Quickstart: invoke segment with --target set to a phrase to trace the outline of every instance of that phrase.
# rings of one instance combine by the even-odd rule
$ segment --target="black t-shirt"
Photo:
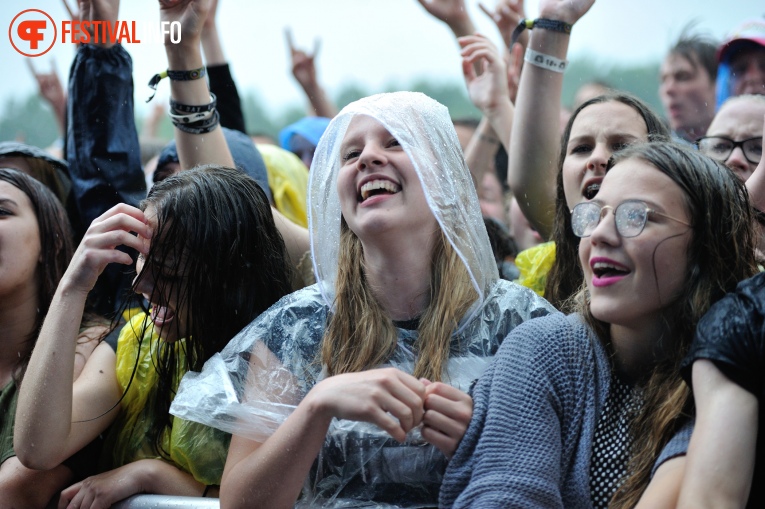
[[[756,396],[759,402],[759,424],[754,476],[754,480],[747,507],[765,507],[765,485],[756,481],[765,478],[765,440],[762,433],[765,428],[765,412],[763,406],[765,391],[765,273],[761,273],[740,283],[735,290],[713,305],[698,324],[695,338],[688,355],[683,363],[683,375],[688,383],[691,384],[691,367],[694,360],[705,359],[712,361],[718,369],[731,380]]]

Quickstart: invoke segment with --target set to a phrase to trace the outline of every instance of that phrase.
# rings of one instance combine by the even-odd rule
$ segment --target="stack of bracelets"
[[[214,94],[210,93],[210,104],[194,106],[182,104],[170,98],[170,117],[174,126],[182,131],[193,134],[205,134],[215,129],[219,123],[219,114],[216,108],[217,100]]]
[[[218,98],[210,92],[210,103],[203,105],[188,105],[177,102],[171,98],[170,103],[170,117],[174,126],[180,130],[192,134],[204,134],[213,131],[219,124],[219,114],[216,108]],[[155,92],[159,82],[165,77],[178,81],[189,81],[204,78],[207,70],[203,67],[189,71],[175,71],[167,70],[155,75],[148,84]],[[147,102],[154,98],[153,94]]]

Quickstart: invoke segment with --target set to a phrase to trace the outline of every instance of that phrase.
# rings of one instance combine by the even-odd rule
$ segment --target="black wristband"
[[[202,78],[206,76],[206,67],[200,67],[200,68],[187,71],[179,71],[167,70],[166,73],[168,78],[172,80],[179,81],[190,81]]]
[[[168,70],[155,74],[150,80],[148,86],[154,91],[151,96],[147,99],[147,103],[151,101],[155,95],[159,82],[166,77],[176,81],[189,81],[203,78],[206,74],[206,70],[205,66],[200,68],[187,71],[176,71]]]
[[[170,103],[171,111],[176,114],[188,114],[201,113],[211,111],[216,108],[217,102],[217,98],[214,93],[210,92],[211,102],[204,105],[187,105],[179,103],[171,98]]]
[[[186,124],[174,121],[173,124],[176,128],[184,132],[192,134],[205,134],[210,132],[217,128],[220,120],[218,111],[216,110],[211,118],[206,120],[203,120]]]
[[[554,31],[567,34],[570,34],[572,29],[572,25],[562,21],[543,18],[539,18],[534,20],[523,19],[515,29],[512,34],[509,50],[516,43],[519,36],[526,29],[532,29],[537,28]]]

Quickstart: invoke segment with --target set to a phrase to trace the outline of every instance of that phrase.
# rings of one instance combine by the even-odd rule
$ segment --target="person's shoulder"
[[[739,283],[734,291],[728,294],[712,305],[708,311],[700,321],[697,330],[697,335],[725,335],[726,331],[730,332],[739,331],[747,326],[756,326],[757,323],[761,323],[765,317],[765,273],[760,273]]]
[[[763,302],[763,306],[765,306],[765,272],[761,272],[752,277],[739,282],[733,295],[739,295],[748,297],[758,301]]]
[[[258,341],[263,341],[279,358],[285,347],[291,348],[299,344],[300,348],[309,350],[319,343],[325,329],[329,308],[317,286],[313,285],[287,295],[283,297],[242,329],[227,346],[226,351],[249,351],[253,344]]]
[[[526,321],[514,329],[504,341],[497,355],[517,355],[519,351],[525,351],[536,359],[546,362],[557,362],[556,358],[569,362],[583,358],[589,358],[596,355],[595,348],[598,342],[593,339],[592,331],[583,320],[580,315],[574,314],[566,316],[558,311],[544,316]]]
[[[328,308],[317,285],[315,284],[285,295],[253,321],[253,323],[275,320],[292,320],[303,317],[310,314],[317,315],[326,316]]]
[[[528,318],[534,318],[544,316],[557,311],[549,302],[528,288],[511,281],[499,279],[492,286],[486,297],[486,303],[495,302],[498,307],[500,312],[509,312],[524,313],[528,314]]]

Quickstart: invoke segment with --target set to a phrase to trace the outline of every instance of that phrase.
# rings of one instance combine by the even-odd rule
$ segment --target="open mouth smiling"
[[[603,278],[623,276],[631,273],[628,269],[620,265],[603,261],[596,261],[592,266],[593,274],[598,278]]]
[[[357,198],[360,203],[374,196],[385,194],[395,194],[401,191],[401,187],[397,184],[389,180],[381,179],[376,179],[364,183],[360,188]]]

